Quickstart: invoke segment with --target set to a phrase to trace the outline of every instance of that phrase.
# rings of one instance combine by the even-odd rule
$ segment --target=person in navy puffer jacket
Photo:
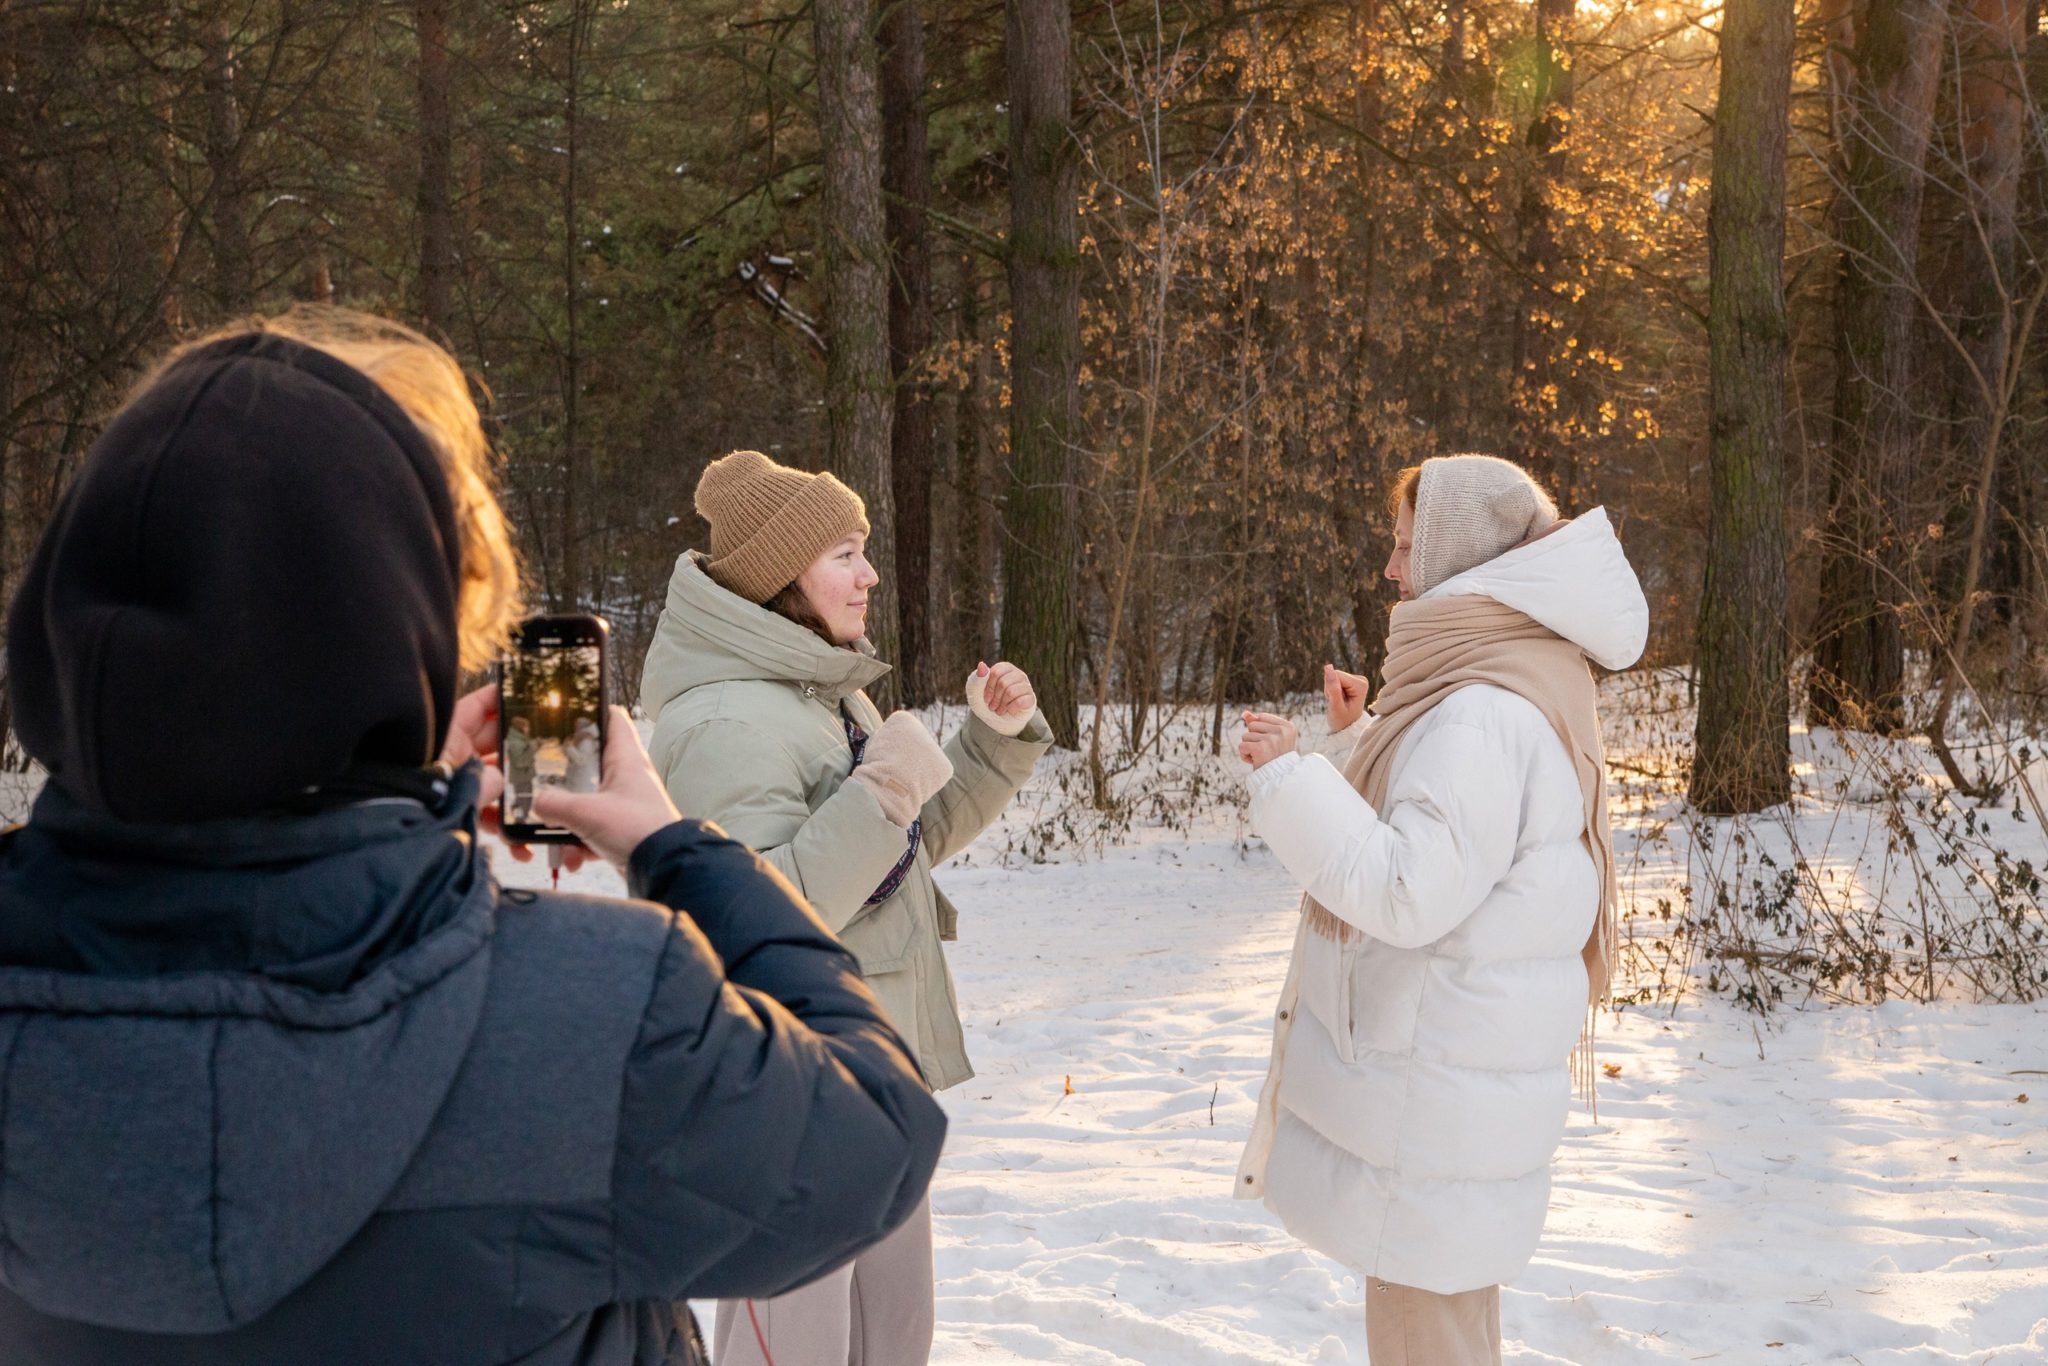
[[[28,822],[0,837],[0,1360],[12,1366],[485,1366],[649,1366],[700,1360],[685,1298],[776,1295],[840,1266],[917,1210],[941,1150],[945,1120],[854,964],[785,878],[714,826],[678,817],[623,711],[613,713],[599,792],[549,795],[550,812],[627,871],[632,901],[500,889],[479,842],[500,780],[489,691],[456,698],[458,675],[493,658],[518,612],[516,567],[492,491],[485,441],[460,371],[440,348],[398,325],[329,308],[285,315],[183,348],[145,382],[93,447],[25,571],[7,623],[8,685],[20,742],[51,774]]]

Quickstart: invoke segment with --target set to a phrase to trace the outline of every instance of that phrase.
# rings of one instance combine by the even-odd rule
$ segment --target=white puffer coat
[[[1550,1161],[1562,1135],[1569,1103],[1568,1057],[1585,1019],[1587,982],[1580,955],[1598,909],[1599,885],[1585,842],[1582,794],[1564,743],[1532,702],[1494,685],[1473,685],[1455,692],[1414,725],[1395,751],[1385,811],[1376,812],[1323,756],[1283,755],[1252,774],[1252,825],[1309,895],[1364,933],[1345,946],[1302,931],[1276,1020],[1273,1062],[1236,1187],[1241,1198],[1263,1197],[1291,1232],[1316,1249],[1389,1282],[1450,1294],[1513,1280],[1533,1255],[1548,1205]],[[1446,581],[1425,596],[1483,595],[1520,610],[1572,641],[1604,668],[1624,668],[1639,658],[1647,633],[1647,603],[1603,510],[1595,509],[1554,534]]]

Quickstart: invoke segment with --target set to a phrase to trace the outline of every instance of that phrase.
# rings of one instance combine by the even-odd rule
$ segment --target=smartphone
[[[498,667],[500,744],[499,761],[505,780],[500,813],[506,840],[517,843],[576,843],[572,832],[537,821],[531,811],[535,793],[544,787],[560,787],[579,792],[597,790],[601,779],[608,710],[606,655],[610,628],[602,617],[582,614],[532,616],[522,623]]]

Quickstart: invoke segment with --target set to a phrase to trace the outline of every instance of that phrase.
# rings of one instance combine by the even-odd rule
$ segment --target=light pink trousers
[[[751,1302],[754,1316],[749,1316],[747,1300],[719,1300],[713,1337],[713,1366],[795,1366],[927,1366],[935,1327],[935,1296],[931,1217],[928,1196],[900,1228],[841,1269],[786,1295]]]
[[[1498,1286],[1448,1295],[1392,1284],[1368,1276],[1365,1302],[1368,1352],[1371,1366],[1500,1366],[1502,1358]]]

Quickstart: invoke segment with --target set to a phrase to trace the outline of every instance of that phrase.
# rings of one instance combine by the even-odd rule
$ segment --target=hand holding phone
[[[439,761],[454,770],[473,759],[483,760],[479,806],[479,826],[487,834],[502,834],[499,803],[504,784],[503,773],[497,762],[499,688],[495,682],[476,689],[458,699]],[[554,845],[561,857],[560,866],[572,872],[580,868],[588,852],[579,845]],[[518,862],[530,861],[534,853],[528,845],[514,843],[507,846],[510,855]]]
[[[452,770],[476,758],[492,760],[497,753],[497,687],[487,684],[458,698],[452,713],[449,730],[438,761]],[[487,763],[483,771],[481,805],[488,807],[499,798],[502,787],[502,774],[494,764]]]
[[[599,789],[609,714],[605,661],[609,631],[604,619],[589,615],[551,615],[529,618],[519,627],[512,648],[500,662],[497,743],[503,779],[500,808],[505,838],[515,844],[576,842],[577,834],[538,815],[535,804],[539,793],[556,788],[591,794]]]
[[[610,712],[602,778],[597,791],[586,794],[563,787],[543,787],[534,798],[534,814],[553,827],[565,829],[602,857],[622,870],[639,844],[650,835],[681,818],[653,765],[626,710],[614,705]]]

